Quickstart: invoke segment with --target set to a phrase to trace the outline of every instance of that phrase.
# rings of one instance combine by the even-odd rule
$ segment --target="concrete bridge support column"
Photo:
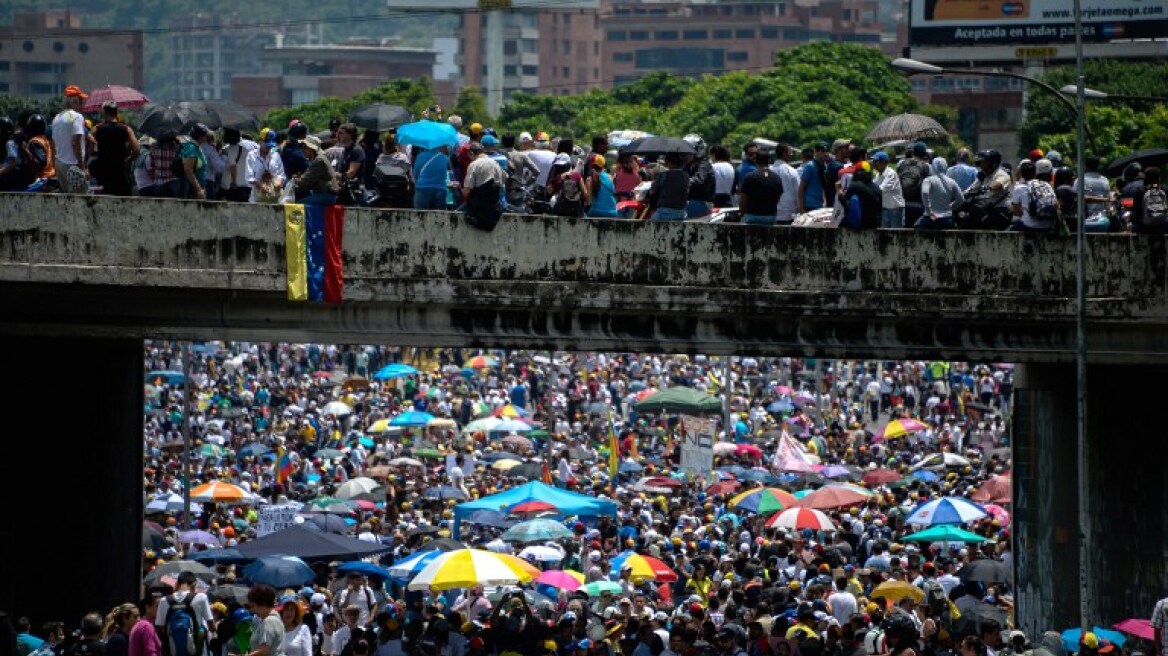
[[[1078,494],[1089,494],[1090,513],[1089,598],[1094,624],[1107,627],[1127,617],[1149,617],[1155,601],[1168,593],[1168,441],[1163,437],[1168,420],[1168,397],[1164,392],[1168,366],[1091,366],[1088,373],[1088,480],[1079,482],[1076,466],[1076,379],[1074,365],[1020,365],[1016,374],[1016,402],[1014,414],[1014,550],[1016,561],[1016,601],[1019,626],[1030,635],[1078,626],[1080,601]]]
[[[5,339],[4,371],[0,378],[0,390],[3,400],[3,471],[0,477],[0,498],[3,504],[3,556],[0,561],[0,608],[13,617],[28,615],[36,631],[44,621],[62,620],[71,631],[88,610],[107,613],[118,603],[138,600],[141,572],[144,373],[142,343],[135,339],[14,338]]]

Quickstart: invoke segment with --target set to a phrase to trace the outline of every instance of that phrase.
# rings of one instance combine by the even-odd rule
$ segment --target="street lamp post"
[[[892,67],[904,73],[911,75],[967,75],[1016,79],[1034,84],[1048,91],[1069,109],[1074,116],[1080,116],[1079,107],[1057,89],[1047,83],[1040,80],[1023,74],[1001,71],[990,71],[974,69],[962,69],[943,67],[908,58],[896,58],[891,63]],[[1093,150],[1097,150],[1094,143],[1093,138],[1089,131],[1084,130],[1085,135]]]
[[[1089,88],[1083,88],[1085,98],[1089,100],[1104,100],[1163,103],[1168,101],[1168,97],[1146,96],[1139,96],[1120,94],[1113,94]],[[1079,85],[1064,85],[1058,90],[1065,96],[1078,96]]]

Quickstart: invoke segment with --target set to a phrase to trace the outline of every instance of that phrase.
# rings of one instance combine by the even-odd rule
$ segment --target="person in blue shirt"
[[[964,192],[971,187],[977,179],[978,169],[969,164],[969,151],[965,148],[960,148],[957,153],[957,163],[946,171],[946,175],[955,181],[960,189]]]
[[[592,204],[586,216],[593,217],[614,217],[618,216],[613,180],[605,168],[606,162],[603,155],[596,154],[592,159],[592,167],[595,174],[591,176],[592,192]]]
[[[802,166],[800,172],[799,213],[805,213],[825,206],[825,195],[823,183],[823,177],[828,145],[821,141],[815,148],[813,158]]]
[[[413,168],[413,176],[415,181],[414,204],[414,209],[431,210],[445,210],[447,203],[447,190],[449,175],[450,159],[445,145],[435,149],[424,150],[418,154],[414,161]]]
[[[743,156],[737,172],[736,188],[741,188],[742,183],[748,174],[758,169],[757,163],[755,161],[759,151],[758,145],[752,142],[745,145],[743,152]]]
[[[510,390],[510,398],[511,404],[518,408],[526,409],[527,395],[527,389],[521,382],[517,382]]]

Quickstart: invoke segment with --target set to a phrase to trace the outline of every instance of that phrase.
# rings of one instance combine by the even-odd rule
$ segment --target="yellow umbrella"
[[[385,432],[390,429],[390,419],[378,419],[365,431],[369,433],[376,433]]]
[[[415,576],[408,585],[408,590],[445,590],[457,588],[468,588],[477,584],[490,585],[511,585],[530,582],[540,574],[539,570],[525,561],[510,555],[475,549],[462,549],[447,552],[433,560]]]
[[[879,597],[896,602],[906,597],[910,597],[915,601],[919,603],[925,599],[925,595],[924,591],[908,582],[897,580],[892,580],[879,584],[869,595],[870,599]]]
[[[520,465],[522,462],[512,459],[501,459],[492,463],[491,467],[496,470],[505,471]]]

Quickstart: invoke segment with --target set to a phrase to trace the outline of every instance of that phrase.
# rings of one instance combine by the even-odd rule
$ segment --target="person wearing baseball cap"
[[[308,204],[321,204],[330,205],[336,203],[336,196],[339,190],[336,173],[332,165],[322,154],[320,140],[313,135],[308,135],[303,138],[302,145],[304,154],[309,160],[308,166],[304,173],[294,177],[296,187],[295,191],[297,202]]]
[[[51,131],[55,156],[55,170],[63,193],[89,194],[89,187],[87,161],[89,146],[84,116],[81,111],[83,105],[88,96],[77,85],[68,85],[64,91],[64,99],[65,109],[53,118]]]

